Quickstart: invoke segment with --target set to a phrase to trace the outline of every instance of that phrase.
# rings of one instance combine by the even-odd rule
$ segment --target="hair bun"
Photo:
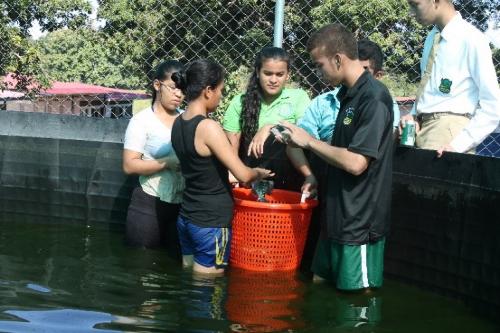
[[[173,73],[172,72],[171,78],[173,82],[174,82],[176,87],[180,89],[184,92],[187,86],[186,72],[183,70]]]

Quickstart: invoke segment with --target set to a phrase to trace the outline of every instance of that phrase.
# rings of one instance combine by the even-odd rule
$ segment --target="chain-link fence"
[[[226,96],[218,112],[223,112],[228,102],[237,92],[244,90],[256,51],[273,42],[275,1],[242,0],[238,1],[194,0],[83,0],[31,1],[7,0],[0,4],[0,74],[5,76],[0,93],[0,109],[62,113],[88,116],[111,117],[130,117],[134,111],[150,103],[147,96],[152,69],[161,60],[173,58],[186,62],[199,58],[211,58],[224,65],[227,71]],[[340,22],[356,33],[357,38],[368,38],[381,46],[385,55],[385,76],[384,81],[398,101],[403,112],[411,107],[419,78],[419,61],[427,29],[419,25],[409,14],[407,2],[403,0],[295,0],[285,2],[283,47],[289,51],[293,58],[292,84],[310,90],[311,97],[328,88],[317,76],[304,46],[312,32],[325,23]],[[459,0],[454,2],[463,17],[494,37],[494,28],[499,24],[498,15],[500,0]],[[500,153],[500,142],[493,139],[489,145],[481,148],[485,154]],[[494,49],[495,68],[500,72],[500,51]]]

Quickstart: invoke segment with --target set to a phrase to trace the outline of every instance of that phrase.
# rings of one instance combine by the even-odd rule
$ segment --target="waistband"
[[[443,112],[421,113],[417,115],[417,120],[420,121],[425,121],[433,119],[438,119],[442,117],[451,116],[455,116],[464,117],[470,119],[472,118],[472,115],[468,113],[464,114],[445,111],[446,112]]]

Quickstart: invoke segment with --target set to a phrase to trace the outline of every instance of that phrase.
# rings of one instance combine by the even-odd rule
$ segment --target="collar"
[[[292,94],[292,90],[288,88],[284,88],[281,93],[279,97],[275,100],[280,100],[287,99],[291,98]]]
[[[331,102],[333,101],[336,102],[337,100],[337,96],[339,92],[341,87],[335,87],[335,88],[329,91],[325,92],[318,96],[319,97],[325,100],[327,100]]]
[[[371,75],[366,69],[363,74],[360,76],[352,88],[347,88],[346,86],[342,86],[340,90],[338,95],[338,99],[341,101],[348,98],[353,98],[358,92],[365,83],[370,79]]]
[[[463,20],[461,15],[458,11],[457,13],[448,23],[443,29],[441,32],[441,38],[442,38],[449,41],[450,40],[456,36],[458,36],[461,34],[457,33],[461,30],[460,25],[462,24]],[[435,25],[434,30],[438,31],[438,29]]]
[[[291,90],[286,88],[285,88],[281,91],[280,95],[269,104],[265,104],[263,99],[260,101],[262,101],[262,105],[264,105],[269,108],[270,107],[276,104],[278,104],[282,102],[284,100],[291,98],[292,94]]]

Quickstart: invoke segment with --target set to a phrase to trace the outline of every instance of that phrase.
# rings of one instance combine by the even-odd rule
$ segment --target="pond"
[[[255,273],[232,269],[225,276],[212,279],[194,276],[181,268],[177,262],[166,255],[165,251],[131,248],[123,245],[123,225],[34,224],[27,222],[3,221],[0,225],[0,332],[274,332],[472,332],[476,333],[500,331],[498,324],[478,316],[458,301],[440,296],[387,279],[383,288],[370,294],[341,294],[329,285],[316,285],[299,273]]]

